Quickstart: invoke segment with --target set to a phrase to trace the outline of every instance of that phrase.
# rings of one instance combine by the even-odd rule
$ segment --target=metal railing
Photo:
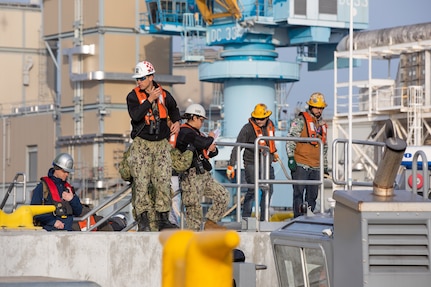
[[[26,177],[25,173],[20,172],[16,174],[7,191],[0,206],[0,210],[4,210],[3,209],[11,193],[13,194],[12,211],[16,211],[17,205],[21,203],[25,203],[26,199]],[[22,184],[23,186],[22,190],[23,190],[22,200],[21,201],[17,201],[16,188],[17,184]],[[18,178],[21,177],[22,175],[22,181],[18,181]]]
[[[359,163],[363,164],[363,169],[367,169],[367,173],[374,175],[377,170],[378,164],[383,155],[385,144],[384,142],[380,142],[357,140],[352,140],[352,144],[354,145],[354,150],[361,154],[360,158],[361,162],[352,163],[353,166]],[[344,176],[346,175],[349,167],[346,163],[349,159],[347,154],[348,140],[346,139],[337,139],[333,141],[333,150],[332,157],[333,167],[332,174],[333,172],[332,180],[334,184],[344,186],[347,190],[347,181]],[[422,167],[421,165],[423,180],[423,198],[429,198],[430,193],[430,174],[428,161],[425,152],[421,150],[415,152],[412,159],[412,179],[418,179],[418,158],[421,157],[422,161]],[[352,181],[352,186],[358,186],[373,187],[374,176],[370,176],[368,181]],[[418,184],[417,180],[412,180],[412,192],[416,194],[418,193]],[[357,146],[367,146],[375,148],[371,156],[369,153],[368,155],[364,148],[360,148]],[[341,160],[339,156],[340,153],[338,147],[341,144],[345,154]],[[343,161],[343,165],[339,163]]]
[[[357,140],[352,140],[352,148],[359,156],[360,162],[354,162],[352,165],[362,164],[362,166],[370,176],[370,181],[353,181],[352,186],[366,186],[373,187],[372,176],[377,170],[378,165],[377,163],[383,154],[383,149],[385,146],[384,142]],[[349,162],[348,149],[348,139],[335,139],[332,144],[332,179],[334,184],[347,187],[347,181],[345,176],[347,176],[349,167],[347,163]],[[382,150],[378,151],[374,150],[372,153],[373,159],[370,154],[367,154],[366,149],[358,147],[359,145],[379,148]],[[340,148],[344,150],[343,157],[340,158],[339,145],[343,145]]]
[[[236,166],[235,170],[236,176],[236,182],[220,183],[227,188],[233,188],[236,193],[236,221],[240,223],[242,219],[241,212],[241,188],[254,188],[255,192],[255,198],[259,198],[259,191],[268,192],[268,185],[281,184],[293,184],[320,185],[320,194],[324,189],[324,175],[323,160],[320,161],[320,180],[293,180],[289,178],[288,174],[284,171],[286,179],[269,179],[270,174],[269,170],[271,165],[268,146],[259,145],[259,141],[264,140],[306,142],[318,142],[320,150],[320,158],[323,158],[323,146],[321,140],[316,138],[276,137],[262,136],[257,138],[253,144],[226,142],[217,142],[217,146],[231,146],[237,150]],[[110,219],[110,217],[118,213],[126,207],[131,204],[131,197],[115,206],[115,204],[119,202],[131,193],[131,183],[116,192],[110,197],[83,216],[74,218],[75,222],[86,220],[87,226],[86,231],[93,231]],[[17,173],[14,178],[7,191],[0,206],[0,210],[3,209],[10,195],[13,194],[13,209],[14,211],[19,203],[25,203],[26,199],[26,177],[24,173]],[[344,163],[348,161],[347,152],[348,139],[335,139],[332,145],[333,150],[332,157],[333,164],[332,179],[334,184],[341,185],[347,185],[347,181],[340,177],[340,166],[337,164],[340,159],[338,145],[341,144],[344,151]],[[243,183],[241,178],[242,162],[241,150],[245,148],[253,149],[255,165],[263,168],[255,168],[254,184]],[[424,191],[423,196],[428,198],[430,192],[429,188],[430,184],[428,179],[430,178],[427,157],[423,151],[417,151],[412,160],[412,177],[417,179],[418,161],[418,157],[422,157],[422,172],[424,180],[423,189]],[[374,150],[373,158],[366,154],[362,154],[362,158],[367,160],[372,168],[373,163],[377,169],[376,161],[379,160],[378,154],[383,155],[384,142],[379,142],[356,140],[352,140],[352,144],[370,146],[379,150]],[[90,224],[90,217],[106,208],[114,206],[111,212],[98,221],[92,227]],[[23,192],[22,201],[17,202],[16,190],[18,183],[23,185]],[[372,186],[372,181],[355,181],[351,184],[355,186]],[[257,224],[259,224],[260,213],[259,208],[259,201],[255,199],[255,215]],[[265,221],[269,221],[269,197],[266,197],[265,207],[266,207]],[[127,231],[135,227],[137,223],[133,221],[125,227],[122,231]],[[324,204],[324,197],[320,195],[320,208],[322,213]],[[412,192],[417,193],[417,182],[413,180]],[[343,174],[347,174],[347,164],[344,164]],[[183,220],[184,212],[181,216],[183,228]],[[19,180],[20,176],[24,179]],[[178,192],[174,195],[178,196]]]
[[[263,187],[262,190],[264,193],[267,185],[282,184],[294,184],[321,185],[321,194],[324,189],[324,161],[320,160],[320,180],[293,180],[287,177],[287,174],[285,180],[277,179],[269,179],[270,160],[268,147],[259,145],[259,141],[264,140],[282,141],[285,142],[289,141],[302,142],[317,142],[320,149],[320,158],[323,158],[323,149],[322,140],[314,138],[261,136],[256,138],[254,144],[235,143],[223,142],[217,142],[217,146],[232,146],[237,149],[237,165],[235,171],[237,176],[235,183],[222,183],[223,186],[236,189],[237,206],[236,219],[237,222],[241,222],[241,187],[254,188],[255,192],[255,198],[259,198],[259,189]],[[242,160],[240,150],[243,148],[250,148],[254,149],[254,159],[255,163],[261,163],[262,170],[255,168],[255,176],[254,174],[255,183],[251,184],[241,183],[241,164]],[[258,200],[255,200],[255,215],[257,224],[259,224],[260,215],[259,210],[259,204]],[[265,221],[269,221],[269,197],[266,197],[266,214],[264,215]],[[323,209],[324,203],[323,196],[320,196],[320,208]]]
[[[90,217],[94,215],[98,212],[102,210],[115,204],[127,196],[131,191],[131,183],[116,192],[106,200],[86,214],[80,217],[74,217],[74,221],[77,222],[86,220],[86,227],[85,232],[94,230],[98,227],[104,223],[109,220],[110,217],[118,213],[130,204],[131,204],[131,197],[122,203],[117,206],[108,214],[98,221],[91,227],[90,221]],[[122,231],[128,231],[136,225],[136,222],[132,222],[132,223],[125,227]]]
[[[420,150],[414,154],[412,161],[412,177],[413,179],[417,179],[418,161],[418,157],[420,156],[422,160],[422,175],[424,180],[423,181],[423,197],[425,198],[429,198],[430,190],[430,178],[428,161],[425,152],[424,152]],[[418,190],[418,184],[417,180],[412,180],[412,191],[417,194]]]

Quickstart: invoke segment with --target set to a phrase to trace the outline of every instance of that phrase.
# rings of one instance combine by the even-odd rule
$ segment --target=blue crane
[[[224,123],[230,123],[222,126],[222,137],[235,137],[256,103],[263,102],[272,110],[276,110],[276,84],[300,81],[300,64],[307,61],[309,70],[333,69],[333,53],[338,42],[348,34],[350,15],[350,3],[353,3],[354,16],[353,21],[355,30],[366,29],[368,25],[368,0],[362,0],[256,0],[146,0],[147,11],[140,29],[152,34],[176,35],[181,36],[184,42],[183,61],[203,61],[203,51],[197,43],[204,41],[205,45],[222,47],[220,54],[221,60],[210,63],[202,62],[199,66],[199,80],[223,84],[223,107]],[[277,61],[279,47],[297,47],[297,62]]]

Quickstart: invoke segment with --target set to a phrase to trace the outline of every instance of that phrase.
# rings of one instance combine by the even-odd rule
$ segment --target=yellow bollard
[[[289,211],[291,212],[281,212],[275,213],[271,216],[270,221],[273,222],[278,222],[287,221],[285,220],[293,218],[293,212]]]
[[[13,228],[36,229],[41,229],[41,227],[37,227],[33,225],[33,216],[55,211],[55,206],[51,205],[24,205],[19,207],[12,213],[8,214],[0,210],[0,227],[7,228]]]
[[[233,259],[232,250],[239,244],[240,238],[236,231],[208,231],[195,234],[191,239],[186,254],[186,272],[185,287],[203,286],[208,287],[231,287],[233,283]]]
[[[165,231],[160,234],[159,239],[164,246],[162,257],[162,287],[184,287],[185,285],[186,255],[187,247],[191,239],[194,235],[192,231],[188,230],[182,230],[180,231]]]

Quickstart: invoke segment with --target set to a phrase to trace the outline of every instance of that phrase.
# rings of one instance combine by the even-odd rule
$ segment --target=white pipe
[[[348,128],[349,132],[348,141],[348,177],[347,175],[348,190],[352,190],[352,119],[352,106],[353,102],[352,98],[353,74],[353,41],[349,41],[349,96],[348,119]],[[353,6],[351,0],[350,5],[350,16],[349,31],[349,35],[350,39],[353,39]]]
[[[388,46],[393,45],[414,42],[431,39],[431,21],[430,23],[426,23],[403,26],[367,31],[355,32],[355,35],[351,36],[345,36],[338,44],[336,50],[339,51],[345,51],[349,48],[350,50],[350,45],[354,43],[355,50],[359,50],[366,49],[371,46],[372,47]],[[353,42],[349,40],[353,38]]]
[[[3,157],[2,164],[2,173],[3,189],[3,193],[5,196],[6,192],[5,188],[6,182],[5,176],[6,168],[6,122],[5,117],[6,116],[2,115],[2,126],[3,130],[2,134],[2,153]]]

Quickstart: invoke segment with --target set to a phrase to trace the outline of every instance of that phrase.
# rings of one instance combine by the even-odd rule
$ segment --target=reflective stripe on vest
[[[262,128],[257,125],[250,117],[249,120],[249,121],[255,131],[256,137],[263,136],[263,132]],[[268,122],[266,127],[266,131],[268,136],[274,136],[275,134],[275,128],[271,120],[268,119]],[[271,154],[277,151],[275,144],[275,142],[273,140],[269,140],[269,149]],[[268,145],[266,140],[260,140],[259,143],[259,145],[266,146]]]
[[[169,138],[169,142],[173,148],[176,148],[176,144],[178,135],[178,131],[176,134],[171,134]]]

